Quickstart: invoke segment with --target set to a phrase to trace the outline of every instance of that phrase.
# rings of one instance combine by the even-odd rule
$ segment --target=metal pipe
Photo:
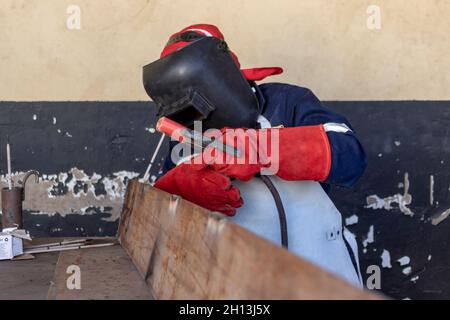
[[[10,149],[10,145],[11,144],[7,143],[7,166],[8,178],[7,176],[8,186],[9,190],[12,190],[12,181],[11,174],[12,176],[11,169],[11,162]]]
[[[36,175],[36,182],[38,182],[39,171],[32,170],[27,172],[24,176],[23,181],[19,181],[20,187],[16,187],[12,186],[11,189],[9,186],[1,190],[1,195],[2,201],[1,205],[2,209],[2,228],[7,228],[16,227],[19,229],[23,229],[23,218],[22,203],[25,199],[25,194],[24,189],[27,181],[30,175]],[[10,178],[10,184],[13,185],[11,177]]]
[[[20,181],[17,183],[21,184],[25,189],[25,185],[28,179],[31,175],[35,175],[35,183],[38,183],[39,181],[39,172],[35,170],[31,170],[27,172],[22,179],[24,180],[18,180]]]
[[[30,250],[24,249],[24,253],[29,253],[31,254],[49,252],[54,252],[72,250],[84,249],[93,248],[103,247],[112,246],[116,245],[116,243],[103,243],[101,244],[86,245],[76,246],[58,246],[50,248],[42,248],[32,249]]]
[[[2,227],[5,228],[17,227],[19,229],[23,228],[22,206],[23,196],[23,188],[19,187],[14,187],[11,189],[7,187],[1,190],[2,204]]]

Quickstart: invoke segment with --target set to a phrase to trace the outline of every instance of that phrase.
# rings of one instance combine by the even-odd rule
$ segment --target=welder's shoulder
[[[324,106],[321,102],[311,90],[307,88],[289,84],[279,83],[267,83],[259,86],[262,93],[266,101],[264,112],[265,115],[274,122],[282,122],[286,126],[311,125],[329,122],[345,123],[349,125],[347,119]]]
[[[264,96],[266,100],[280,100],[291,103],[296,102],[307,100],[315,101],[318,103],[320,103],[318,99],[314,94],[309,88],[302,87],[295,85],[283,83],[266,83],[259,85],[259,87]]]

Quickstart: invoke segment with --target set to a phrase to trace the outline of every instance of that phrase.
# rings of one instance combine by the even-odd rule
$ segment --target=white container
[[[0,260],[5,260],[14,258],[16,256],[23,254],[23,245],[22,238],[14,235],[18,230],[15,228],[2,229],[4,230],[0,234]]]

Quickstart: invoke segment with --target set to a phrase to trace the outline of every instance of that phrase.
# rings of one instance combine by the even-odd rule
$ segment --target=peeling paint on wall
[[[397,260],[400,265],[400,266],[404,266],[409,264],[410,262],[410,257],[406,256],[404,256],[402,257]]]
[[[382,262],[382,267],[385,268],[392,268],[391,262],[391,258],[390,253],[388,250],[384,249],[381,256]]]
[[[410,266],[409,265],[411,261],[411,260],[409,256],[404,256],[400,258],[396,261],[398,262],[400,266],[404,267],[406,267],[402,269],[402,273],[406,275],[408,275],[412,273],[412,267]],[[418,279],[417,277],[416,281]]]
[[[434,203],[434,176],[432,175],[430,175],[430,205],[433,205]]]
[[[358,223],[358,216],[354,214],[354,215],[351,216],[345,219],[345,223],[347,227],[348,226],[353,225]]]
[[[393,208],[398,208],[402,213],[408,216],[413,216],[414,214],[408,206],[412,203],[412,196],[409,192],[410,183],[409,180],[409,175],[407,171],[404,175],[404,184],[403,182],[404,194],[397,194],[383,198],[381,198],[377,195],[369,195],[366,199],[367,204],[364,208],[370,208],[375,210],[380,209],[387,210],[389,211],[395,209]],[[393,207],[392,204],[397,204],[399,207]]]
[[[62,216],[69,214],[77,214],[84,215],[95,214],[101,212],[107,212],[110,216],[102,220],[113,221],[119,219],[128,180],[138,177],[140,173],[125,171],[114,172],[111,175],[105,176],[95,173],[88,175],[81,169],[73,168],[69,171],[56,174],[45,174],[40,177],[38,185],[31,180],[27,183],[24,210],[29,210],[32,214],[39,215],[51,215],[58,213]],[[2,186],[7,186],[6,175],[0,176],[0,182]],[[14,174],[13,178],[16,182],[25,174],[21,172]]]
[[[366,238],[363,242],[364,249],[365,248],[366,248],[368,244],[373,243],[374,241],[374,227],[375,226],[371,225],[367,234]]]
[[[431,217],[431,221],[432,225],[436,225],[435,226],[439,224],[446,219],[447,219],[450,214],[450,208],[446,210]]]
[[[409,267],[404,268],[402,271],[403,274],[407,275],[411,274],[412,270],[412,269],[409,265]]]

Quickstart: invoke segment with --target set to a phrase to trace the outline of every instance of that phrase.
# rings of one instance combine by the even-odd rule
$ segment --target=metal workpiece
[[[39,181],[39,172],[35,170],[31,170],[27,172],[22,179],[23,180],[19,180],[18,183],[21,184],[25,189],[25,185],[28,179],[31,175],[34,175],[35,177],[35,183],[38,183]]]
[[[23,188],[19,187],[13,187],[11,190],[7,187],[2,189],[1,193],[2,199],[2,227],[5,228],[16,227],[20,229],[23,227],[22,210],[22,204],[24,196]]]
[[[14,186],[14,183],[11,187],[6,187],[1,190],[1,195],[2,201],[1,205],[2,209],[2,228],[16,227],[22,230],[23,226],[23,219],[22,204],[25,199],[25,186],[28,179],[31,175],[35,175],[35,182],[38,183],[39,181],[39,172],[34,170],[30,170],[24,175],[23,180],[19,180],[17,184],[21,186]]]

